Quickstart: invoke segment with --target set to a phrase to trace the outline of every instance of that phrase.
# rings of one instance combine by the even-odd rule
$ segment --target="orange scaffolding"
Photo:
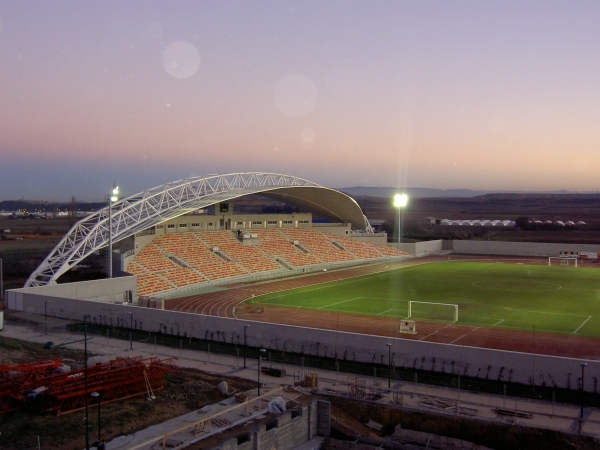
[[[0,392],[7,392],[6,398],[11,398],[10,408],[0,408],[0,414],[28,404],[40,412],[48,412],[59,415],[83,409],[86,404],[85,372],[83,368],[60,373],[46,371],[41,373],[44,364],[50,363],[40,362],[29,367],[17,366],[25,373],[28,367],[35,375],[25,376],[23,382],[3,385],[0,371]],[[140,357],[121,358],[105,363],[99,363],[87,368],[87,383],[88,403],[90,393],[98,391],[102,404],[142,395],[153,398],[153,392],[164,388],[164,374],[172,368],[173,358],[161,360],[155,357],[144,359]]]

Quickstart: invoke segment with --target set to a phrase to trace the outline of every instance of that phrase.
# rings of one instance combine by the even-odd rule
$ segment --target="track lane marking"
[[[433,332],[417,340],[421,341],[447,328],[452,326],[452,324],[450,324]]]
[[[590,320],[592,317],[593,316],[588,316],[588,318],[572,333],[575,334],[580,330],[578,329],[580,329],[584,326],[586,322]]]

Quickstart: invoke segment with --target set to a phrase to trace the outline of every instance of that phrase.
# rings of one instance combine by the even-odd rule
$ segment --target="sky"
[[[171,181],[207,174],[256,171],[294,175],[329,187],[376,186],[542,191],[549,190],[596,191],[600,186],[600,3],[596,1],[459,0],[385,1],[134,1],[108,0],[103,2],[0,0],[0,200],[18,199],[102,201],[116,181],[125,197]]]

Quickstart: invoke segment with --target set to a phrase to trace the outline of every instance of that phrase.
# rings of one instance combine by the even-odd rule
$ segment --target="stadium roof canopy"
[[[372,232],[372,228],[356,202],[346,194],[294,176],[269,173],[249,172],[201,176],[176,181],[159,186],[120,200],[112,204],[110,225],[108,206],[76,223],[29,278],[24,287],[42,286],[49,284],[55,284],[58,277],[96,251],[108,245],[110,228],[113,242],[117,242],[145,229],[201,208],[252,194],[259,194],[290,204],[309,209],[323,216],[339,222],[350,223],[353,229]]]

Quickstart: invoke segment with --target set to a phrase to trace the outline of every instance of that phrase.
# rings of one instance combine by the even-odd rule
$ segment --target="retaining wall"
[[[558,256],[561,251],[586,252],[600,252],[600,245],[588,244],[572,244],[550,243],[510,242],[483,241],[465,240],[453,240],[452,245],[454,253],[469,254],[500,255],[521,256],[533,256],[540,257]]]
[[[292,326],[152,309],[133,306],[54,297],[29,293],[7,292],[7,307],[37,314],[44,314],[45,301],[50,300],[47,306],[49,316],[82,321],[84,315],[92,315],[92,320],[109,324],[130,324],[128,312],[132,312],[135,328],[155,332],[167,330],[169,334],[243,344],[244,325],[250,325],[247,331],[247,344],[254,347],[262,347],[270,351],[284,351],[331,357],[335,357],[337,351],[338,358],[368,363],[387,364],[388,350],[385,344],[390,342],[394,366],[473,376],[486,379],[541,385],[578,389],[581,371],[580,360],[568,358],[530,354],[409,340],[316,329],[309,329]],[[600,361],[589,361],[585,374],[585,389],[593,393],[600,375]],[[20,304],[14,299],[18,293],[21,298]]]
[[[226,441],[210,449],[214,450],[284,450],[293,448],[313,439],[316,435],[329,436],[330,422],[329,413],[326,417],[321,414],[324,405],[329,407],[329,402],[319,400],[300,407],[297,415],[293,417],[292,412],[288,411],[277,418],[273,427],[269,428],[264,424],[260,424],[253,430],[247,430],[245,437],[242,432],[238,437]],[[322,428],[326,430],[326,434],[319,432]],[[237,443],[245,438],[245,442]]]
[[[120,303],[128,301],[131,294],[131,299],[136,299],[137,295],[136,276],[121,277],[80,282],[48,285],[44,286],[15,289],[6,292],[7,301],[12,301],[12,304],[7,303],[7,308],[12,309],[23,310],[19,305],[22,299],[25,294],[36,294],[52,298],[65,298],[87,300],[92,300],[97,302]]]

